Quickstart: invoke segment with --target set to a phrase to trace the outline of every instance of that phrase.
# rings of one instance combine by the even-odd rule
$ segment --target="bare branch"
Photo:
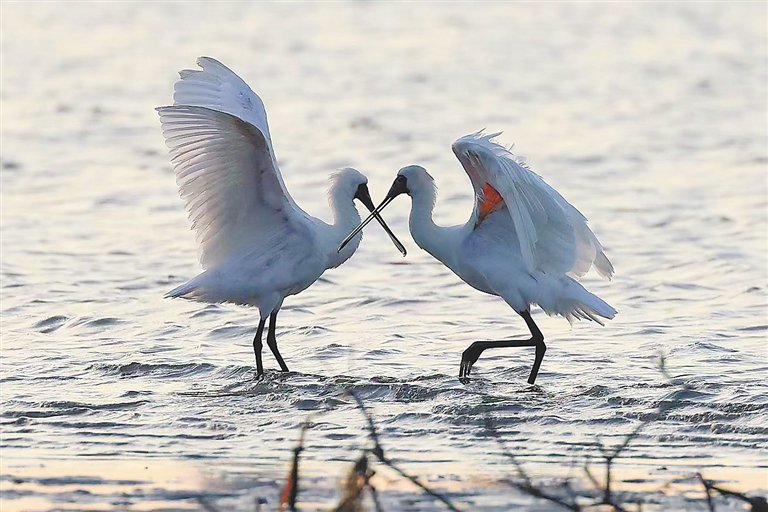
[[[499,433],[495,428],[490,418],[486,417],[484,421],[485,428],[497,442],[502,451],[502,454],[514,464],[518,477],[522,479],[522,483],[512,480],[505,480],[506,483],[529,495],[548,501],[566,509],[574,511],[581,511],[580,506],[575,502],[575,498],[572,490],[567,480],[564,482],[564,486],[574,500],[573,502],[568,502],[556,495],[547,492],[535,485],[523,466],[514,455],[510,452]]]
[[[382,463],[391,468],[401,476],[407,479],[424,491],[426,493],[444,504],[450,510],[454,512],[461,512],[448,498],[423,484],[415,477],[410,475],[401,469],[389,459],[385,456],[383,448],[379,441],[378,433],[372,416],[368,411],[360,398],[355,394],[353,390],[349,390],[349,394],[354,398],[361,412],[367,420],[369,430],[369,434],[374,445],[371,451],[377,458]]]
[[[206,512],[219,512],[219,509],[217,508],[212,504],[205,498],[201,496],[197,498],[198,503],[201,505]]]
[[[696,476],[704,486],[705,490],[706,499],[708,507],[709,512],[715,512],[715,508],[712,497],[710,483],[706,481],[700,473],[696,473]]]
[[[284,512],[286,505],[291,512],[296,512],[296,504],[298,495],[299,479],[299,462],[300,454],[304,449],[304,441],[306,432],[311,426],[310,420],[311,414],[302,425],[299,438],[297,445],[293,449],[293,459],[287,480],[281,494],[279,511]]]
[[[582,508],[576,503],[570,503],[555,495],[546,492],[542,489],[532,485],[523,482],[519,482],[512,480],[505,480],[506,483],[531,496],[546,500],[568,510],[576,512],[581,512]]]
[[[368,456],[365,450],[353,465],[347,476],[344,487],[344,494],[341,499],[334,512],[362,512],[362,495],[368,484],[369,479],[372,473],[368,465]]]
[[[701,473],[696,473],[695,477],[701,482],[705,489],[710,512],[715,510],[711,494],[713,490],[724,496],[733,497],[750,505],[752,512],[768,512],[768,501],[762,497],[752,497],[740,492],[730,490],[717,485],[712,481],[705,479]]]
[[[367,486],[370,492],[372,500],[374,504],[376,512],[383,512],[383,509],[379,501],[378,496],[377,489],[376,491],[375,487],[369,482],[368,481]]]
[[[595,488],[596,489],[602,489],[602,487],[595,477],[592,473],[589,466],[589,461],[588,457],[585,461],[584,470],[585,473],[588,478],[592,484]]]
[[[497,443],[500,447],[504,456],[511,460],[515,467],[519,477],[523,479],[526,484],[530,486],[532,485],[531,479],[520,462],[518,460],[508,449],[504,441],[491,422],[490,418],[486,417],[484,420],[485,429],[492,435]]]

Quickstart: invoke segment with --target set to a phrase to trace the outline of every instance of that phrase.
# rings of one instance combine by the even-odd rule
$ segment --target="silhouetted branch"
[[[605,472],[605,483],[602,489],[603,493],[603,498],[600,504],[608,505],[619,511],[624,510],[621,505],[616,502],[613,495],[612,482],[612,471],[614,459],[618,457],[639,434],[652,420],[646,420],[636,426],[631,433],[625,436],[621,444],[616,447],[612,450],[608,450],[598,438],[597,441],[597,446],[604,460]],[[585,470],[589,479],[597,489],[601,489],[601,486],[597,482],[596,478],[588,471],[588,466],[585,466]]]
[[[707,504],[709,512],[715,512],[715,508],[712,497],[711,490],[707,481],[703,477],[699,472],[696,475],[705,488],[705,492]]]
[[[501,481],[525,494],[548,502],[560,508],[576,512],[583,512],[590,509],[608,507],[615,512],[627,512],[627,504],[621,502],[621,493],[617,493],[613,484],[613,464],[648,425],[657,420],[664,414],[682,404],[681,396],[694,388],[686,383],[675,383],[666,366],[666,358],[662,353],[659,358],[659,371],[676,388],[659,402],[658,413],[641,422],[613,448],[608,447],[598,438],[595,444],[605,466],[605,480],[603,484],[595,476],[590,466],[590,457],[585,458],[582,468],[584,474],[595,490],[576,490],[571,484],[571,474],[559,483],[551,484],[549,489],[536,483],[516,456],[508,448],[503,439],[489,419],[485,419],[485,427],[501,449],[501,454],[513,463],[517,479],[506,479]],[[368,434],[373,446],[366,449],[354,463],[345,480],[344,494],[332,512],[363,512],[363,493],[368,490],[376,512],[383,511],[376,488],[369,482],[374,474],[370,464],[369,453],[374,455],[379,462],[385,465],[454,512],[461,512],[446,496],[432,489],[401,469],[385,454],[374,419],[359,396],[352,389],[343,393],[352,397],[366,421]],[[299,469],[300,455],[304,448],[306,432],[312,425],[310,418],[334,410],[331,408],[310,414],[302,425],[298,441],[294,448],[291,466],[281,495],[279,508],[281,512],[296,512],[300,478]],[[669,480],[660,490],[674,483],[696,480],[704,487],[708,512],[716,512],[715,492],[721,496],[735,498],[749,505],[752,512],[768,512],[768,503],[764,497],[754,497],[724,488],[696,473],[685,477]],[[199,497],[198,502],[206,512],[220,512],[217,508],[203,497]],[[642,512],[642,500],[636,502],[638,512]],[[554,487],[562,487],[562,492],[552,492]]]
[[[620,502],[621,498],[616,495],[613,483],[613,467],[615,459],[619,458],[628,447],[647,426],[665,413],[681,404],[679,397],[693,388],[686,383],[677,384],[677,388],[660,402],[658,413],[640,423],[628,434],[623,438],[620,444],[613,448],[607,448],[599,438],[595,444],[602,457],[605,470],[605,481],[601,484],[590,469],[589,458],[585,461],[583,469],[587,479],[600,494],[600,498],[589,503],[579,505],[577,496],[566,479],[562,486],[569,494],[570,501],[550,492],[534,483],[519,460],[509,451],[498,433],[487,418],[485,422],[486,429],[494,438],[501,448],[502,454],[514,464],[519,481],[508,481],[509,484],[527,494],[548,501],[568,510],[582,510],[595,507],[608,506],[616,512],[626,512],[626,506]],[[667,370],[665,354],[660,354],[658,366],[659,370],[666,379],[673,383],[675,382]],[[720,492],[710,481],[705,484],[710,511],[714,511],[714,505],[711,494],[712,490]],[[753,505],[755,499],[741,494],[740,499]],[[642,502],[637,502],[638,510],[642,510]],[[740,493],[729,494],[735,496]]]
[[[565,509],[577,512],[581,511],[582,507],[576,503],[570,503],[553,494],[549,494],[541,488],[537,487],[532,484],[530,485],[512,480],[502,480],[511,486],[531,496],[545,500],[555,504]]]
[[[500,447],[503,455],[511,460],[516,469],[518,477],[521,478],[522,482],[518,482],[514,480],[505,480],[506,483],[529,495],[552,502],[566,509],[577,512],[581,511],[581,507],[574,501],[569,503],[558,496],[547,492],[541,488],[536,486],[525,470],[523,466],[509,450],[490,420],[487,416],[484,421],[485,428],[495,440]]]
[[[287,480],[281,494],[279,512],[284,512],[286,505],[291,512],[296,512],[296,505],[299,487],[299,466],[300,454],[304,449],[304,441],[306,432],[311,426],[309,416],[302,426],[299,438],[297,445],[293,449],[293,459]]]
[[[600,490],[601,486],[594,475],[592,473],[590,469],[589,463],[589,459],[587,458],[584,465],[584,470],[585,474],[590,481],[590,482],[594,487],[595,488]]]
[[[523,479],[526,484],[530,485],[531,481],[530,478],[522,465],[517,459],[509,450],[503,440],[494,427],[490,419],[486,417],[484,420],[484,425],[487,431],[491,433],[496,442],[499,446],[504,456],[511,460],[516,469],[518,476]]]
[[[344,493],[334,512],[362,512],[362,498],[363,492],[368,486],[369,480],[373,473],[369,468],[367,451],[363,451],[360,457],[355,462],[349,472],[345,481],[344,488]]]
[[[717,485],[712,481],[705,479],[701,473],[696,473],[696,477],[704,487],[706,493],[708,506],[711,512],[715,512],[714,503],[711,492],[715,491],[724,496],[733,497],[750,505],[752,512],[768,512],[768,501],[762,497],[751,497],[746,494],[724,488]]]
[[[357,403],[358,407],[368,423],[369,434],[374,446],[371,451],[377,458],[382,463],[386,465],[403,477],[407,479],[423,490],[426,493],[444,504],[450,510],[456,512],[461,512],[447,497],[431,489],[416,478],[410,475],[401,469],[388,458],[386,457],[382,446],[380,443],[377,430],[371,414],[369,413],[361,399],[350,389],[349,393]]]
[[[197,500],[198,502],[203,508],[206,512],[219,512],[218,508],[211,504],[203,497],[198,497]]]
[[[371,495],[372,500],[374,504],[376,512],[383,512],[383,509],[379,501],[378,497],[378,493],[375,487],[368,481],[367,485]]]

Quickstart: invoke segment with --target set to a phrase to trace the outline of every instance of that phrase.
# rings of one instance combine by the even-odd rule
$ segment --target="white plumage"
[[[246,246],[264,242],[276,233],[298,229],[309,217],[293,203],[279,178],[279,171],[270,157],[264,136],[256,127],[234,116],[206,108],[179,105],[159,109],[164,136],[169,147],[179,189],[202,252],[200,260],[205,269],[224,261]]]
[[[451,147],[469,176],[475,192],[475,204],[469,219],[465,224],[449,227],[437,226],[431,218],[437,194],[434,181],[424,168],[414,165],[401,169],[388,195],[375,212],[380,212],[397,194],[406,193],[413,199],[408,226],[415,242],[474,288],[502,298],[524,318],[532,334],[530,341],[475,342],[463,355],[460,376],[465,381],[477,357],[487,348],[507,346],[533,346],[537,348],[537,359],[529,379],[533,384],[545,349],[543,337],[530,316],[530,305],[538,305],[549,315],[562,315],[570,321],[584,319],[596,321],[613,318],[617,311],[600,298],[586,290],[576,279],[593,267],[602,277],[611,278],[613,268],[597,238],[588,226],[586,218],[511,151],[493,142],[497,134],[488,135],[479,132],[459,138]],[[357,229],[367,224],[369,217]],[[355,229],[348,238],[357,234]]]
[[[538,270],[549,273],[566,273],[581,277],[593,266],[601,276],[611,279],[614,269],[604,253],[601,244],[588,226],[586,218],[538,175],[527,166],[524,159],[492,141],[499,133],[484,135],[479,132],[459,138],[452,146],[454,153],[460,161],[471,180],[476,194],[475,217],[483,198],[483,187],[489,183],[503,198],[514,227],[513,231],[519,240],[523,260],[529,272]]]
[[[285,297],[298,293],[314,283],[327,269],[339,266],[355,252],[360,240],[357,236],[347,250],[337,252],[336,248],[345,235],[361,221],[354,204],[356,198],[372,209],[366,177],[355,169],[346,168],[332,176],[329,195],[334,221],[331,225],[309,215],[298,206],[288,193],[277,164],[262,100],[235,73],[214,59],[202,57],[197,61],[202,70],[183,70],[174,87],[174,106],[158,108],[164,137],[169,148],[179,190],[201,249],[200,260],[205,272],[167,293],[167,297],[178,297],[207,302],[228,302],[259,307],[261,318],[254,345],[259,375],[263,373],[261,358],[261,336],[267,317],[271,317],[268,343],[283,370],[287,369],[277,349],[274,332],[276,316]],[[398,247],[404,250],[379,217],[380,221]]]
[[[453,144],[452,149],[472,181],[476,199],[472,217],[467,224],[472,228],[457,249],[463,254],[458,258],[459,266],[483,274],[483,291],[502,296],[518,313],[537,303],[546,313],[563,315],[570,321],[577,318],[594,320],[602,324],[598,317],[612,318],[617,311],[586,290],[573,278],[583,276],[593,266],[601,276],[610,279],[614,270],[599,241],[587,224],[587,218],[510,151],[492,141],[498,134],[485,136],[480,132],[460,138]],[[480,215],[489,185],[502,199],[484,216]],[[480,284],[467,281],[471,285]]]

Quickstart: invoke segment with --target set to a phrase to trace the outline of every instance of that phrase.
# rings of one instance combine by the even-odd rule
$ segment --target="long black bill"
[[[382,226],[389,235],[395,245],[405,257],[406,251],[404,247],[386,225],[380,215],[380,213],[396,196],[405,191],[396,186],[397,181],[393,185],[385,198],[379,206],[374,209],[369,196],[368,201],[371,205],[365,204],[372,213],[343,240],[338,249],[338,253],[368,224],[375,218],[379,221]]]
[[[381,207],[377,209],[374,208],[367,186],[363,184],[359,186],[355,197],[361,201],[371,213],[350,235],[346,237],[336,252],[340,252],[343,248],[358,233],[374,218],[377,220],[388,235],[395,246],[399,250],[403,256],[406,256],[407,252],[404,246],[394,234],[379,214]]]

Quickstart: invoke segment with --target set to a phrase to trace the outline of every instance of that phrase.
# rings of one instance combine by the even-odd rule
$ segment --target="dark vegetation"
[[[597,510],[616,512],[642,512],[644,505],[652,505],[651,492],[648,499],[635,493],[630,495],[619,490],[613,473],[614,463],[641,432],[668,411],[680,406],[680,396],[692,389],[686,384],[675,384],[667,370],[665,356],[659,358],[659,371],[674,387],[674,391],[663,401],[654,415],[636,426],[617,446],[608,447],[598,439],[594,446],[596,456],[585,458],[580,465],[584,478],[569,478],[537,482],[526,470],[524,466],[509,449],[489,418],[484,421],[485,431],[496,441],[500,455],[510,462],[512,475],[502,481],[512,490],[549,503],[553,510],[567,510],[578,512]],[[375,473],[375,465],[380,464],[388,467],[434,500],[436,510],[459,512],[465,510],[448,496],[436,490],[402,469],[388,456],[382,444],[374,418],[358,395],[348,389],[347,394],[353,398],[366,421],[369,445],[359,447],[360,453],[343,479],[342,495],[337,505],[328,512],[384,512],[378,492],[371,480]],[[688,483],[701,486],[701,498],[698,502],[700,511],[717,512],[718,501],[729,498],[743,502],[744,509],[753,512],[768,512],[768,502],[765,497],[748,495],[728,489],[698,472],[671,480],[659,488],[659,492],[672,485]],[[298,498],[301,490],[300,463],[306,436],[317,413],[309,416],[302,425],[297,444],[293,449],[292,463],[281,494],[278,512],[299,512]],[[199,502],[210,512],[219,512],[218,508],[203,500]],[[260,512],[265,500],[258,500],[255,512]],[[594,458],[601,460],[599,466],[589,463]],[[367,509],[364,501],[367,495],[371,504]],[[584,487],[583,482],[589,482],[590,487]]]

